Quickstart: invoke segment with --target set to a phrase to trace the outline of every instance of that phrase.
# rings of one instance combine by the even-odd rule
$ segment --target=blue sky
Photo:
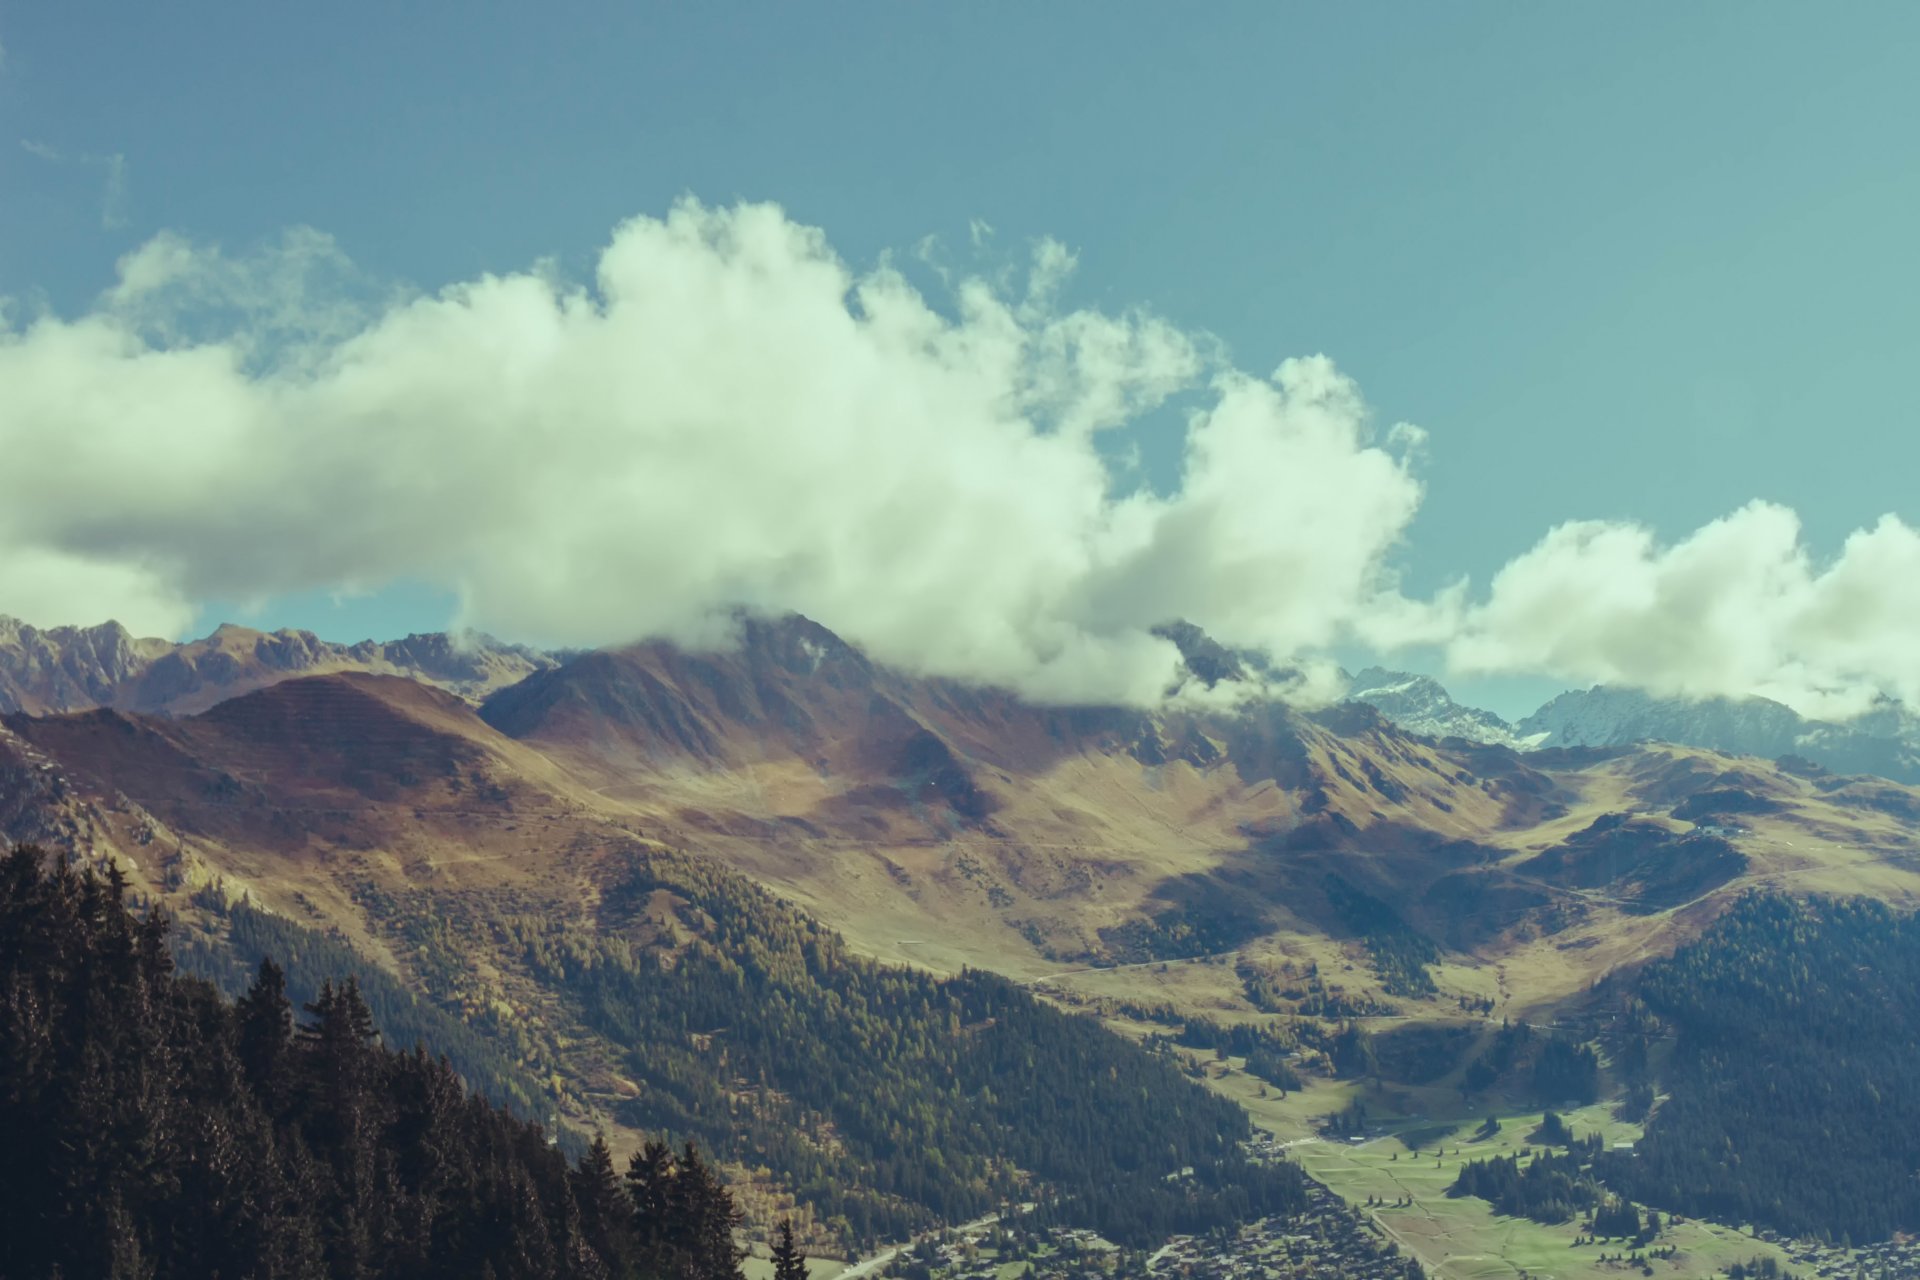
[[[776,201],[859,266],[933,236],[962,247],[977,219],[1005,246],[1051,235],[1079,254],[1070,300],[1114,309],[1136,304],[1225,341],[1239,367],[1265,373],[1286,356],[1326,352],[1359,384],[1380,421],[1412,420],[1431,433],[1418,473],[1428,492],[1393,560],[1422,594],[1464,573],[1479,583],[1561,520],[1634,519],[1672,540],[1759,497],[1797,510],[1816,557],[1886,512],[1920,522],[1920,390],[1910,370],[1920,323],[1919,7],[1908,5],[1028,5],[520,5],[422,2],[399,6],[0,4],[0,294],[76,314],[113,281],[115,259],[164,229],[239,250],[302,224],[325,230],[365,272],[427,288],[552,257],[581,276],[622,218],[663,213],[677,196]],[[444,626],[451,597],[445,587],[400,586],[342,606],[319,591],[278,598],[249,620],[348,638]],[[1177,484],[1178,428],[1169,416],[1141,442],[1155,484]]]

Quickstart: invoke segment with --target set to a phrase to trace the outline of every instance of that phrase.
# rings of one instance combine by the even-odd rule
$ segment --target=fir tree
[[[806,1255],[795,1245],[791,1219],[787,1218],[781,1222],[776,1240],[772,1249],[772,1258],[774,1265],[774,1280],[807,1280]]]

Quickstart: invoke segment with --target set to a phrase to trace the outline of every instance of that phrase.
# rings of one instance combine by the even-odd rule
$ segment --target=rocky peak
[[[0,617],[0,711],[21,710],[55,712],[84,709],[108,701],[114,688],[141,670],[156,650],[166,648],[164,641],[138,641],[119,623],[111,621],[97,626],[40,629],[9,617]]]
[[[1520,732],[1494,712],[1459,704],[1438,681],[1428,676],[1371,666],[1349,677],[1348,701],[1368,704],[1404,730],[1437,738],[1453,737],[1523,749],[1534,744],[1523,728]]]
[[[521,646],[504,645],[485,636],[412,635],[400,641],[342,645],[320,639],[310,631],[286,629],[268,633],[226,622],[202,639],[181,643],[134,637],[120,624],[42,629],[0,616],[0,713],[22,710],[40,715],[111,707],[160,714],[192,714],[228,698],[295,676],[333,671],[355,671],[404,676],[442,687],[471,701],[557,663],[555,658]]]

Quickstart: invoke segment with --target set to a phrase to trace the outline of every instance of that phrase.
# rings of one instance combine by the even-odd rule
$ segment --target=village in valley
[[[1347,1280],[1419,1280],[1425,1272],[1371,1221],[1318,1184],[1311,1185],[1307,1210],[1295,1217],[1262,1219],[1233,1230],[1198,1236],[1176,1236],[1151,1253],[1122,1249],[1084,1229],[1056,1227],[1033,1229],[1014,1216],[979,1231],[926,1240],[888,1267],[888,1274],[901,1280],[1128,1280],[1153,1276],[1181,1280],[1294,1280],[1335,1275]]]

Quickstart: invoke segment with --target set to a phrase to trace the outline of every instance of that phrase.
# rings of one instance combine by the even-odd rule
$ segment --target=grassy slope
[[[198,776],[116,774],[76,811],[83,841],[127,859],[141,884],[162,895],[214,877],[301,922],[339,929],[355,946],[415,985],[428,981],[412,943],[368,908],[367,887],[437,892],[482,901],[495,894],[562,913],[592,911],[597,842],[642,834],[710,852],[809,909],[865,953],[951,972],[970,963],[1029,980],[1052,974],[1047,990],[1161,1003],[1218,1017],[1252,1017],[1231,964],[1169,963],[1101,973],[1044,958],[1020,920],[1064,938],[1148,910],[1169,881],[1212,876],[1269,905],[1271,932],[1242,948],[1253,957],[1317,963],[1328,978],[1356,990],[1377,987],[1356,942],[1328,935],[1304,886],[1318,882],[1328,858],[1249,852],[1249,834],[1299,821],[1299,798],[1268,782],[1245,783],[1230,765],[1144,768],[1125,756],[1068,755],[1032,777],[982,778],[1002,801],[993,832],[944,832],[897,818],[869,840],[826,825],[798,826],[835,786],[799,761],[771,761],[728,771],[660,773],[632,786],[594,786],[523,744],[502,739],[449,701],[394,694],[397,716],[471,748],[457,794],[429,781],[376,800],[311,783],[272,758],[227,750],[215,763],[264,795],[262,813],[238,813],[205,799]],[[1747,872],[1698,899],[1647,915],[1623,911],[1606,889],[1554,891],[1576,910],[1557,933],[1523,920],[1442,957],[1436,1000],[1398,1002],[1412,1019],[1452,1018],[1454,996],[1487,997],[1501,1014],[1537,1015],[1582,992],[1595,977],[1670,950],[1703,927],[1746,886],[1870,894],[1902,904],[1920,900],[1911,822],[1861,800],[1872,784],[1827,789],[1759,762],[1664,746],[1552,772],[1566,808],[1508,825],[1508,807],[1450,774],[1460,762],[1433,745],[1399,739],[1369,746],[1312,735],[1312,759],[1329,781],[1329,806],[1362,831],[1332,858],[1369,884],[1404,883],[1404,908],[1419,918],[1426,856],[1395,844],[1394,823],[1480,842],[1506,872],[1610,813],[1630,812],[1684,831],[1666,812],[1703,778],[1737,774],[1781,808],[1741,819]],[[534,1047],[532,1066],[562,1073],[560,1111],[579,1125],[606,1121],[608,1055],[584,1029],[544,1007],[508,958],[480,951],[470,955],[451,1007],[499,1018]],[[1445,1201],[1436,1188],[1410,1188],[1427,1208],[1418,1220],[1454,1223],[1432,1245],[1441,1255],[1508,1254],[1541,1272],[1569,1275],[1571,1231],[1488,1217],[1484,1207]],[[1251,1098],[1251,1082],[1235,1074],[1217,1085],[1243,1094],[1259,1122],[1298,1137],[1308,1108],[1338,1109],[1349,1086],[1323,1084],[1283,1104]],[[1302,1147],[1303,1159],[1351,1198],[1393,1194],[1370,1153]],[[1355,783],[1354,755],[1378,748],[1379,769],[1406,792],[1397,802]],[[1759,1245],[1710,1237],[1695,1255],[1750,1256]]]
[[[1358,1206],[1373,1196],[1391,1201],[1410,1194],[1411,1206],[1369,1209],[1379,1223],[1425,1264],[1432,1275],[1460,1280],[1532,1276],[1620,1276],[1624,1269],[1598,1262],[1599,1255],[1625,1252],[1622,1241],[1573,1247],[1580,1230],[1575,1223],[1547,1226],[1522,1218],[1498,1215],[1482,1200],[1445,1194],[1464,1161],[1518,1153],[1543,1116],[1539,1109],[1495,1108],[1503,1128],[1489,1139],[1473,1137],[1484,1112],[1461,1109],[1452,1089],[1395,1090],[1416,1107],[1398,1114],[1385,1108],[1378,1094],[1365,1099],[1388,1135],[1358,1145],[1315,1138],[1315,1119],[1339,1110],[1361,1091],[1356,1084],[1323,1082],[1285,1099],[1257,1097],[1259,1083],[1238,1070],[1213,1076],[1211,1086],[1244,1105],[1258,1126],[1295,1145],[1290,1152],[1310,1174]],[[1710,1276],[1761,1254],[1785,1259],[1769,1245],[1718,1225],[1690,1221],[1670,1229],[1661,1241],[1679,1246],[1680,1257],[1655,1263],[1655,1275]],[[1578,1135],[1599,1131],[1608,1142],[1638,1139],[1640,1127],[1614,1120],[1604,1104],[1566,1112],[1565,1118]],[[1429,1138],[1418,1153],[1394,1134],[1453,1124],[1458,1131],[1436,1143]]]

